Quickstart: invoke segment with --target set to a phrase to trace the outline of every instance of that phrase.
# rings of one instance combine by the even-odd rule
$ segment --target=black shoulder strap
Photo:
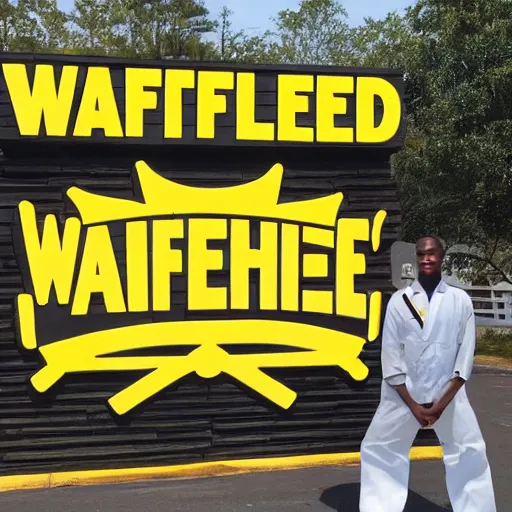
[[[419,324],[422,329],[424,325],[424,324],[423,320],[414,306],[408,296],[404,293],[402,296],[404,301],[412,314]]]

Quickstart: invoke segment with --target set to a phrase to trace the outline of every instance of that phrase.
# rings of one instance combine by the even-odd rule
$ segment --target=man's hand
[[[424,427],[428,426],[430,423],[429,409],[426,408],[416,403],[414,403],[409,406],[411,411],[418,422]]]
[[[393,387],[398,393],[404,402],[409,408],[414,416],[420,424],[424,427],[428,425],[429,421],[428,417],[429,409],[422,406],[415,402],[409,393],[407,388],[405,384]]]
[[[427,414],[426,416],[430,426],[434,424],[441,416],[447,407],[451,402],[454,398],[456,394],[459,390],[466,382],[460,377],[456,377],[451,380],[449,385],[445,392],[437,402],[429,409],[427,409]]]
[[[428,425],[428,426],[432,426],[439,419],[443,413],[445,409],[444,405],[443,407],[438,401],[435,405],[428,409],[426,409],[425,418],[427,419]]]

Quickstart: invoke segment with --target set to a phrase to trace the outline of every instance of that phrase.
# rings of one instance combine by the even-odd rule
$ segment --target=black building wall
[[[53,395],[44,401],[33,400],[28,379],[42,364],[37,360],[23,360],[16,341],[14,303],[16,295],[24,290],[14,250],[12,233],[15,210],[21,200],[33,201],[40,221],[46,213],[71,214],[73,209],[62,198],[67,187],[75,185],[96,193],[124,198],[133,198],[131,171],[136,161],[142,159],[163,176],[187,185],[213,187],[239,184],[260,177],[276,163],[281,163],[285,170],[280,201],[301,200],[322,196],[341,190],[345,194],[339,215],[372,218],[379,209],[387,210],[380,251],[367,254],[367,274],[356,277],[356,291],[375,289],[391,294],[390,248],[398,235],[400,212],[395,185],[390,175],[389,150],[272,148],[246,149],[183,148],[153,149],[116,148],[108,145],[99,148],[45,146],[22,143],[7,145],[0,169],[0,475],[91,469],[152,466],[204,461],[357,451],[379,401],[381,380],[379,341],[366,345],[361,358],[371,371],[367,382],[356,383],[340,368],[269,370],[269,374],[298,392],[298,400],[289,410],[279,409],[249,389],[222,375],[210,381],[189,375],[125,418],[116,418],[107,407],[107,399],[141,376],[128,373],[76,375],[66,378]],[[416,441],[420,444],[434,444],[434,437],[423,432]]]

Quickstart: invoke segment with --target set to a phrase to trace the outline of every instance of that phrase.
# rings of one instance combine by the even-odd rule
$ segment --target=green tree
[[[2,51],[53,52],[62,52],[69,43],[68,17],[59,9],[55,0],[18,0],[17,2],[5,0],[0,0],[0,42]]]
[[[16,17],[17,11],[16,6],[12,4],[9,0],[0,0],[0,49],[3,51],[8,51],[12,48],[14,40],[16,36]]]
[[[276,44],[271,48],[280,54],[279,60],[285,63],[306,64],[344,64],[350,61],[351,50],[350,45],[350,31],[347,21],[347,13],[342,4],[335,0],[302,0],[297,11],[288,9],[280,12],[274,21],[276,26],[272,34]]]
[[[74,25],[75,45],[79,51],[97,54],[106,54],[154,59],[173,58],[205,59],[211,57],[213,44],[203,40],[203,35],[215,31],[216,23],[208,19],[208,12],[202,1],[192,0],[76,0],[72,20]]]
[[[364,18],[364,24],[351,30],[350,40],[352,59],[352,64],[357,66],[379,68],[381,67],[404,70],[408,67],[408,62],[415,54],[420,35],[414,33],[409,19],[395,12],[391,12],[382,20],[376,20],[370,17]]]
[[[351,64],[355,61],[350,37],[352,32],[347,23],[347,14],[341,3],[336,0],[302,0],[297,10],[288,9],[279,12],[273,23],[273,28],[263,33],[249,36],[245,31],[232,32],[230,18],[232,12],[225,8],[221,13],[219,41],[219,52],[223,60],[227,60],[246,63],[259,63],[328,64]]]
[[[235,33],[232,29],[231,17],[233,13],[229,8],[223,7],[220,13],[220,19],[218,25],[219,29],[218,36],[219,41],[217,50],[219,59],[225,61],[230,61],[240,63],[253,63],[266,64],[281,62],[281,55],[278,47],[272,40],[272,35],[270,31],[255,35],[250,36],[243,29]]]
[[[44,38],[44,32],[38,21],[36,9],[37,9],[37,4],[36,0],[18,0],[15,10],[14,17],[14,36],[11,41],[9,50],[20,51],[27,51],[32,52],[44,50],[43,42]]]
[[[59,9],[56,0],[37,0],[36,7],[36,14],[39,22],[38,24],[41,30],[41,46],[48,52],[58,52],[62,51],[70,45],[70,33],[67,25],[70,19],[68,15]]]
[[[202,41],[204,35],[215,31],[216,24],[208,18],[209,12],[202,1],[192,0],[148,0],[143,2],[137,1],[131,1],[130,8],[131,20],[136,15],[140,23],[139,28],[143,44],[145,48],[144,53],[150,57],[159,59],[164,57],[173,58],[183,58],[200,59],[207,56],[211,45]]]
[[[449,268],[455,271],[469,270],[469,277],[486,276],[495,281],[512,281],[512,104],[509,99],[512,81],[512,2],[503,0],[470,0],[455,2],[447,0],[422,0],[406,14],[413,31],[418,37],[415,53],[407,59],[408,127],[405,148],[393,157],[393,167],[399,186],[403,212],[403,238],[411,240],[424,232],[436,232],[446,240],[449,246],[457,246],[448,259]]]
[[[73,25],[73,31],[72,35],[73,43],[73,49],[79,52],[101,55],[110,53],[114,50],[113,45],[113,35],[115,28],[113,21],[113,17],[115,13],[116,3],[111,0],[75,0],[74,9],[71,15],[71,21]]]

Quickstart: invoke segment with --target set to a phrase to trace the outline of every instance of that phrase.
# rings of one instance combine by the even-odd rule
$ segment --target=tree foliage
[[[212,43],[204,40],[204,35],[216,32],[217,23],[209,18],[209,13],[202,0],[75,0],[72,12],[68,14],[59,10],[56,0],[22,0],[14,1],[0,0],[0,34],[3,51],[10,51],[84,53],[98,55],[114,55],[147,58],[177,58],[208,59],[215,56],[215,49]]]
[[[405,238],[412,240],[426,231],[439,233],[450,246],[457,246],[447,260],[452,270],[470,270],[468,277],[473,278],[484,273],[494,281],[512,281],[512,149],[512,104],[509,99],[512,82],[512,2],[502,0],[470,0],[456,2],[445,0],[421,0],[406,14],[412,31],[418,36],[416,51],[407,58],[408,108],[408,133],[405,148],[393,158],[393,166],[400,188],[403,213],[403,233]]]
[[[302,0],[297,11],[289,9],[280,12],[275,20],[275,29],[272,34],[279,49],[280,59],[284,63],[307,64],[321,64],[326,65],[343,63],[349,51],[349,38],[350,32],[347,20],[347,13],[341,3],[331,0]]]
[[[391,12],[382,20],[376,20],[370,17],[365,18],[364,22],[361,26],[351,29],[350,40],[352,59],[352,65],[376,68],[382,67],[394,69],[406,70],[408,66],[408,61],[415,53],[420,37],[411,30],[410,20],[400,15],[396,12]]]

